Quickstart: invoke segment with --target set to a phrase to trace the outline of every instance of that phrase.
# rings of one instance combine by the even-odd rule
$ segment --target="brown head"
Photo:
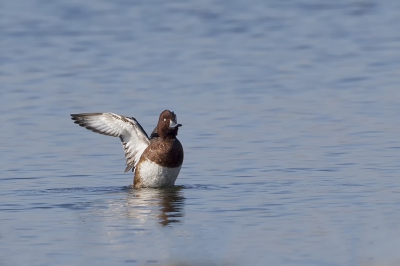
[[[177,119],[175,113],[168,110],[164,110],[160,115],[159,120],[157,125],[157,129],[159,137],[163,138],[170,137],[174,138],[177,136],[178,132],[178,128],[183,125],[177,123]]]

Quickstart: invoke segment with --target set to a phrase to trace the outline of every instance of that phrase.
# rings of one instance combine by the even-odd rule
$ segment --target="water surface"
[[[400,89],[400,32],[398,28],[400,5],[397,1],[256,1],[85,1],[5,1],[0,7],[0,109],[2,116],[0,145],[2,153],[0,183],[0,265],[359,265],[395,265],[400,263],[398,248],[400,244],[400,140]],[[131,189],[132,173],[122,174],[125,167],[122,147],[118,139],[95,134],[76,126],[69,118],[70,113],[108,111],[137,118],[148,133],[154,128],[160,113],[164,108],[175,111],[182,126],[178,136],[185,149],[185,161],[174,189]]]

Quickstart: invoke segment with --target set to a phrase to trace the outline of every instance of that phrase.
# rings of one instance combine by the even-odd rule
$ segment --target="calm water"
[[[0,109],[1,113],[0,208],[0,265],[336,265],[400,265],[400,29],[400,2],[394,0],[372,1],[320,1],[314,0],[280,1],[74,1],[20,0],[0,3]],[[133,173],[123,174],[125,160],[119,139],[98,135],[78,127],[69,118],[69,113],[109,111],[136,117],[148,132],[154,128],[160,112],[166,108],[175,111],[182,126],[179,136],[185,150],[185,161],[175,189],[130,189]]]

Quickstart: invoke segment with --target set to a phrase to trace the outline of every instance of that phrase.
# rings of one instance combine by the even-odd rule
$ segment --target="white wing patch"
[[[133,170],[140,158],[144,150],[146,149],[150,142],[146,133],[136,119],[118,115],[113,113],[83,113],[81,114],[71,114],[73,120],[75,120],[75,123],[92,131],[101,134],[115,137],[119,137],[123,145],[125,153],[127,168],[126,166],[125,173],[131,169]]]

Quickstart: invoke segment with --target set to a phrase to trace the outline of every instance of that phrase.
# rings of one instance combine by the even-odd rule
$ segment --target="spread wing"
[[[71,114],[73,120],[75,120],[75,123],[92,131],[101,134],[115,137],[119,137],[123,145],[125,153],[127,168],[126,166],[125,173],[131,169],[133,171],[143,152],[146,149],[150,142],[146,133],[136,119],[118,115],[113,113],[82,113],[80,114]]]

